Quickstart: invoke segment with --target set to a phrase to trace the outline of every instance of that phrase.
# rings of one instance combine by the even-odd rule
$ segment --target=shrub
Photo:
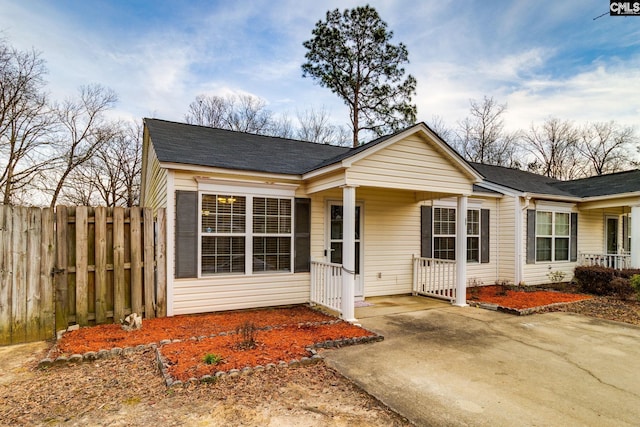
[[[207,353],[204,357],[203,359],[204,363],[208,364],[209,365],[215,365],[221,362],[222,361],[222,357],[216,354],[212,353]]]
[[[632,279],[632,277],[636,275],[640,275],[640,269],[623,269],[621,270],[617,270],[616,273],[619,277],[627,278],[628,279]]]
[[[621,271],[610,268],[595,266],[590,266],[586,267],[575,267],[575,279],[580,286],[582,291],[595,295],[610,296],[616,296],[622,298],[626,298],[632,295],[634,292],[628,277],[624,277],[625,273]]]
[[[245,322],[245,323],[236,327],[236,332],[238,339],[237,343],[237,347],[243,350],[253,349],[256,345],[256,338],[258,330],[255,324],[251,322]]]
[[[607,286],[614,278],[614,270],[610,268],[595,266],[585,266],[583,267],[576,267],[574,273],[574,278],[580,286],[582,291],[585,292],[597,295],[608,295],[607,290]]]
[[[640,300],[640,274],[635,274],[630,278],[630,283],[633,289],[635,290],[636,294],[636,298]]]

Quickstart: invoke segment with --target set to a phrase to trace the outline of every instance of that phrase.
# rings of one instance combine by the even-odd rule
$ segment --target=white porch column
[[[347,321],[352,322],[356,321],[355,316],[355,225],[356,199],[356,187],[347,185],[343,189],[343,241],[342,264],[343,268],[342,273],[342,298],[341,302],[342,308],[342,318]]]
[[[640,268],[640,206],[632,206],[631,209],[631,268]]]
[[[462,307],[467,306],[466,301],[466,279],[467,235],[467,213],[468,197],[465,195],[457,197],[456,226],[456,298],[454,305]]]

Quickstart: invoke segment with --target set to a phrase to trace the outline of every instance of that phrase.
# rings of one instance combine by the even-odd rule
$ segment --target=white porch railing
[[[311,261],[311,288],[310,297],[311,303],[320,305],[340,313],[342,312],[341,301],[342,277],[342,265],[333,263]]]
[[[630,254],[614,254],[592,253],[579,253],[579,264],[583,266],[598,266],[621,269],[631,268],[631,258]]]
[[[413,257],[413,267],[414,271],[413,278],[413,292],[416,294],[425,295],[454,301],[456,297],[456,262],[452,260],[446,260],[429,258]]]

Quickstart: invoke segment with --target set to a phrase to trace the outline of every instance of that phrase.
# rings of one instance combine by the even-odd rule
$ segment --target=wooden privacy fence
[[[66,329],[70,324],[89,325],[117,322],[131,312],[142,314],[147,318],[166,316],[165,223],[164,210],[158,210],[155,219],[151,209],[143,208],[68,207],[59,205],[54,213],[49,209],[0,206],[0,345],[52,338],[57,330]]]

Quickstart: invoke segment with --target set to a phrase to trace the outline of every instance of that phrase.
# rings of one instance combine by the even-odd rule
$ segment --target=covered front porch
[[[584,266],[598,266],[619,269],[640,268],[640,200],[636,198],[621,200],[602,200],[583,203],[579,204],[580,214],[583,218],[583,227],[579,227],[580,232],[579,243],[578,264]]]
[[[481,181],[482,176],[427,127],[421,124],[404,131],[370,143],[330,166],[309,172],[303,176],[306,192],[311,199],[311,258],[310,301],[340,312],[344,320],[355,321],[355,302],[366,297],[415,293],[435,295],[452,300],[455,305],[465,305],[466,262],[442,262],[433,258],[467,260],[467,209],[473,185]],[[445,242],[437,248],[433,247],[432,228],[437,221],[424,209],[433,209],[434,203],[444,203],[441,208],[446,214],[437,242]]]
[[[412,295],[397,295],[372,297],[359,301],[343,299],[344,267],[340,264],[316,261],[311,262],[311,285],[310,302],[337,313],[345,319],[344,313],[352,310],[356,319],[448,306],[452,304],[460,306],[466,305],[466,286],[462,289],[457,288],[457,274],[455,261],[418,257],[413,257],[413,268]],[[345,307],[344,302],[353,301]]]

